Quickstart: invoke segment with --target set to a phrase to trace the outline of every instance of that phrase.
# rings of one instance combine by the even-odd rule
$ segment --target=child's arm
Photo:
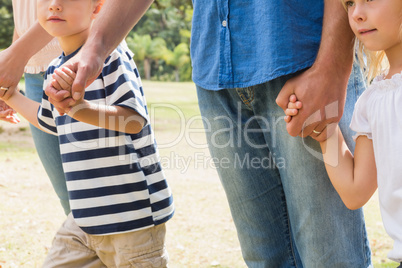
[[[72,109],[68,113],[68,115],[76,120],[103,128],[131,134],[139,133],[142,129],[145,123],[145,119],[133,110],[125,107],[120,106],[116,106],[100,105],[83,99],[75,104]]]
[[[327,172],[334,187],[340,196],[346,206],[350,209],[357,209],[363,206],[371,197],[377,188],[377,180],[376,165],[374,157],[373,141],[364,136],[357,137],[354,157],[349,150],[345,142],[342,134],[338,126],[334,134],[325,141],[320,143],[323,153],[324,160]]]
[[[15,88],[11,88],[6,92],[1,92],[0,97],[6,104],[14,109],[18,113],[26,119],[33,125],[38,128],[41,129],[38,122],[37,114],[40,104],[36,102],[31,100],[23,95]]]
[[[103,128],[131,134],[135,134],[141,131],[145,123],[145,119],[132,109],[121,106],[100,105],[83,99],[74,104],[68,114],[71,117],[79,121]],[[54,81],[52,81],[52,85],[59,90],[71,91],[71,87],[75,77],[75,73],[64,66],[62,69],[57,69],[53,75]]]
[[[337,124],[335,134],[330,137],[325,141],[320,143],[322,150],[326,169],[330,179],[334,187],[340,196],[346,206],[350,209],[356,209],[362,207],[371,197],[377,188],[376,166],[374,156],[374,151],[372,141],[365,136],[360,136],[357,138],[354,157],[349,150],[345,142],[342,134]],[[288,124],[292,117],[298,115],[298,110],[302,107],[302,103],[298,101],[294,94],[290,96],[288,106],[285,112],[286,115],[285,120]],[[322,134],[327,134],[323,132]]]

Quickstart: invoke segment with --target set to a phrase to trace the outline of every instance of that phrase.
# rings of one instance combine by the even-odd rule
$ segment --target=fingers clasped
[[[49,101],[51,102],[61,115],[69,112],[71,108],[75,103],[74,99],[72,99],[72,85],[77,74],[70,69],[66,67],[62,67],[55,70],[52,76],[52,80],[45,89],[45,94],[49,97]]]

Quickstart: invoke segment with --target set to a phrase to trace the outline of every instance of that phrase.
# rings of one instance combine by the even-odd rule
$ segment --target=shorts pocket
[[[132,267],[137,268],[162,268],[167,267],[168,259],[169,259],[167,251],[165,247],[149,252],[144,254],[138,255],[136,257],[129,259],[129,262]]]

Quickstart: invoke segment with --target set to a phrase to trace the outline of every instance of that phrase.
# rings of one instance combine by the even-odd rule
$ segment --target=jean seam
[[[292,240],[292,233],[290,225],[290,221],[286,204],[286,198],[284,194],[282,197],[282,200],[285,204],[284,212],[285,216],[285,224],[287,232],[286,233],[288,237],[289,245],[289,249],[290,263],[291,267],[293,267],[297,268],[296,255],[294,250],[294,246]]]
[[[369,244],[366,241],[363,245],[363,253],[365,260],[365,267],[370,267],[372,266],[371,257],[371,253]],[[365,241],[369,240],[367,238],[367,232],[365,222],[363,225],[362,232],[363,240]]]
[[[244,104],[248,107],[248,109],[252,110],[252,105],[251,105],[254,100],[255,96],[254,92],[253,87],[248,87],[246,88],[236,88],[236,91],[238,95],[243,103]],[[245,91],[247,91],[247,97],[246,94],[244,92]]]

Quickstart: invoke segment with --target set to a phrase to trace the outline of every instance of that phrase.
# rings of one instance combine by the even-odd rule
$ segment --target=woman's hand
[[[13,88],[17,87],[20,80],[23,74],[26,63],[25,59],[19,58],[18,53],[14,53],[12,47],[10,47],[0,52],[0,87],[7,88]]]

